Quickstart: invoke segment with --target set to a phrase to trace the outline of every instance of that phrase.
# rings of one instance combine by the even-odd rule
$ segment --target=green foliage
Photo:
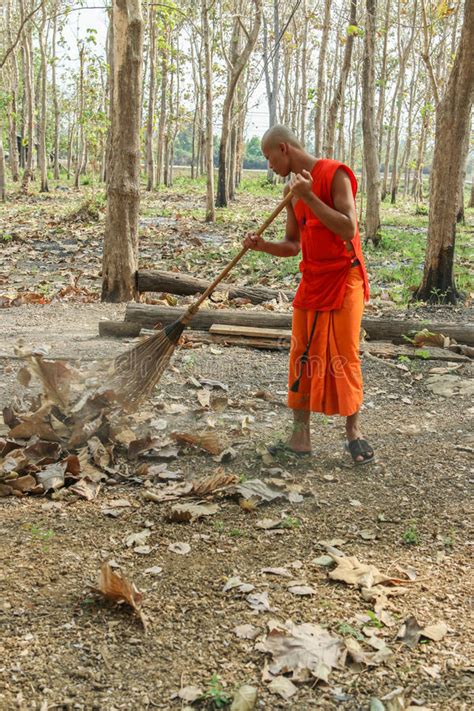
[[[245,142],[244,159],[244,168],[251,169],[260,169],[265,170],[267,166],[267,162],[261,150],[261,145],[260,138],[254,136]]]
[[[203,701],[209,701],[211,704],[210,709],[220,709],[230,704],[232,700],[232,696],[226,692],[217,674],[214,673],[211,677],[207,689],[199,699]]]
[[[359,641],[364,641],[364,637],[358,630],[348,623],[344,622],[339,625],[337,630],[340,634],[345,635],[350,635]]]
[[[406,529],[402,535],[402,540],[404,544],[409,545],[418,545],[420,542],[420,537],[418,532],[414,524],[412,524]]]
[[[365,613],[370,619],[367,623],[367,625],[377,627],[375,628],[381,629],[383,626],[382,622],[379,619],[375,613],[371,610],[366,610]]]
[[[287,529],[292,529],[299,528],[301,525],[301,520],[290,516],[286,516],[281,522],[279,526],[280,528]]]
[[[1,233],[0,236],[0,242],[7,243],[11,241],[12,239],[12,235],[8,233]]]

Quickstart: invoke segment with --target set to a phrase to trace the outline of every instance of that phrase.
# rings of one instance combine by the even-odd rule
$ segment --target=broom
[[[112,385],[117,400],[129,411],[135,409],[145,398],[151,394],[166,368],[184,330],[197,312],[200,306],[244,255],[248,251],[249,247],[243,247],[239,253],[234,257],[221,273],[179,319],[116,358]],[[279,214],[290,202],[293,196],[290,191],[258,230],[256,234],[260,236]]]

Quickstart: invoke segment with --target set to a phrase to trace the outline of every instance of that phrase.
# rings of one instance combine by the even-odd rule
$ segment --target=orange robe
[[[358,228],[352,242],[354,253],[348,252],[343,241],[319,221],[301,199],[295,206],[295,214],[299,224],[303,257],[300,267],[303,276],[293,304],[294,308],[290,355],[288,404],[290,408],[347,416],[354,414],[362,404],[363,392],[359,353],[359,336],[364,304],[369,294],[367,275],[364,264]],[[317,196],[332,207],[331,188],[332,180],[337,169],[342,168],[350,175],[354,199],[358,185],[352,171],[339,162],[331,160],[319,160],[313,169],[313,190]],[[359,262],[357,266],[352,266],[355,259]]]

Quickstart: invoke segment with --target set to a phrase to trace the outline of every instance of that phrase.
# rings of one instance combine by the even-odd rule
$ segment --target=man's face
[[[288,144],[284,143],[280,143],[278,144],[268,145],[266,144],[262,145],[262,151],[269,164],[269,167],[277,174],[285,178],[290,172],[290,160],[288,152]]]

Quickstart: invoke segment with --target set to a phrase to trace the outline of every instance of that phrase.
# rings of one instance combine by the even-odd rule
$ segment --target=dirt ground
[[[362,413],[364,434],[377,451],[375,464],[355,468],[344,451],[343,424],[337,417],[313,417],[314,456],[302,459],[283,454],[269,459],[264,447],[288,433],[290,418],[285,403],[288,353],[204,345],[177,351],[154,396],[141,413],[141,430],[165,439],[171,433],[210,429],[233,448],[236,457],[225,463],[194,447],[182,447],[163,465],[166,474],[187,482],[220,472],[236,474],[242,483],[255,479],[302,495],[244,510],[235,497],[213,497],[218,513],[191,523],[169,522],[170,505],[147,500],[144,496],[154,481],[139,473],[134,462],[122,462],[121,477],[109,477],[94,500],[24,496],[0,498],[0,709],[101,709],[186,709],[190,703],[177,695],[188,686],[200,687],[203,697],[192,708],[219,708],[243,683],[258,687],[257,709],[346,709],[350,711],[403,711],[409,708],[436,711],[466,711],[473,707],[472,518],[473,450],[473,366],[467,362],[455,371],[444,361],[389,361],[363,356],[365,399]],[[81,274],[69,300],[0,308],[0,406],[24,394],[15,376],[23,363],[14,353],[18,340],[47,349],[50,356],[89,366],[121,353],[128,343],[97,336],[99,319],[123,319],[124,307],[98,303],[102,224],[65,221],[65,202],[72,198],[65,193],[12,201],[0,227],[8,239],[0,252],[0,280],[7,304],[21,288],[45,295],[47,300]],[[384,662],[334,668],[327,683],[302,683],[288,700],[272,692],[264,676],[269,656],[255,647],[264,640],[271,620],[319,624],[344,642],[358,641],[365,655],[374,650],[367,641],[385,643],[393,654]],[[214,262],[203,260],[200,250],[208,248],[208,228],[202,224],[161,218],[167,225],[144,223],[141,252],[145,265],[167,268],[178,254],[181,268],[208,276],[229,258],[222,230],[235,241],[231,223],[214,227],[209,244],[221,244]],[[383,623],[373,613],[373,603],[354,587],[330,579],[320,559],[329,545],[391,576],[411,578],[403,595],[389,598]],[[131,610],[108,603],[95,591],[102,562],[110,561],[141,590],[148,632]],[[414,616],[420,627],[442,623],[447,626],[439,641],[423,638],[411,648],[398,636],[403,623]],[[409,317],[473,321],[467,308],[410,310]],[[253,594],[267,593],[270,610],[256,612],[244,591],[223,589],[233,576],[254,587]],[[375,300],[371,313],[406,317],[400,306]],[[150,213],[181,205],[172,196],[148,199]],[[240,638],[234,629],[246,623],[256,626],[256,639]],[[146,531],[146,546],[126,545],[130,535]],[[168,548],[175,543],[189,544],[190,552],[182,555]],[[441,377],[444,395],[433,393],[432,376]],[[294,585],[313,588],[309,596],[291,593]],[[268,568],[286,568],[290,577],[261,572]],[[204,390],[209,389],[220,407],[207,406]],[[262,519],[273,519],[278,528],[261,529]],[[194,262],[189,255],[198,231],[199,237]],[[282,286],[291,286],[294,276],[289,273]],[[8,435],[8,427],[1,425],[0,438]],[[266,283],[281,283],[276,273]]]
[[[175,694],[189,684],[208,690],[212,675],[217,675],[229,694],[245,682],[259,687],[258,709],[368,709],[372,696],[379,699],[401,687],[407,701],[435,710],[472,708],[472,579],[469,487],[473,485],[472,450],[472,402],[467,394],[441,398],[425,388],[428,371],[440,363],[417,361],[406,372],[372,359],[363,361],[365,383],[364,432],[377,451],[377,463],[355,469],[343,453],[341,421],[317,416],[313,423],[315,456],[305,460],[284,456],[264,464],[258,447],[283,435],[289,422],[284,400],[287,354],[205,346],[178,352],[154,399],[150,415],[166,420],[166,431],[195,428],[211,416],[200,407],[190,378],[211,378],[228,386],[226,411],[213,416],[215,429],[227,435],[238,455],[226,465],[217,464],[210,455],[186,448],[169,467],[187,479],[208,475],[220,468],[247,478],[280,478],[303,487],[302,503],[271,503],[247,513],[233,500],[222,499],[218,514],[193,524],[168,523],[164,506],[143,499],[144,485],[136,478],[115,487],[105,485],[95,501],[69,503],[32,497],[1,499],[1,569],[0,708],[49,709],[172,709],[186,706]],[[255,650],[255,641],[237,638],[233,628],[251,622],[264,633],[268,618],[318,623],[343,637],[358,628],[357,616],[371,608],[352,587],[329,581],[325,570],[311,562],[325,551],[318,541],[340,539],[337,547],[384,572],[413,569],[417,574],[406,595],[396,598],[391,611],[398,623],[378,631],[394,653],[389,663],[353,672],[346,668],[332,672],[329,684],[303,684],[289,701],[270,694],[261,678],[265,655]],[[18,388],[13,377],[19,363],[10,357],[17,337],[51,346],[51,355],[97,358],[114,356],[125,344],[97,337],[97,321],[104,317],[120,318],[121,306],[66,304],[16,307],[2,312],[1,402],[6,405]],[[134,615],[103,603],[93,591],[102,561],[113,559],[141,590],[150,627],[146,636]],[[445,621],[449,633],[439,642],[430,641],[411,649],[396,639],[400,624],[413,614],[421,625]],[[260,592],[267,591],[273,612],[254,613],[243,594],[222,591],[227,578],[237,575]],[[262,568],[287,567],[297,579],[314,588],[316,594],[303,598],[287,592],[287,579],[260,573]],[[151,529],[149,554],[139,555],[124,544],[128,534]],[[258,519],[286,517],[289,527],[266,532],[256,527]],[[117,519],[103,514],[104,505],[125,497],[130,504]],[[169,543],[189,542],[191,553],[182,556],[168,550]],[[182,403],[182,414],[162,414],[162,403]],[[267,401],[254,396],[258,390],[272,391],[276,399]],[[472,374],[469,363],[456,372],[465,380]],[[155,565],[163,569],[158,576],[144,572]],[[417,541],[408,543],[410,529]]]

